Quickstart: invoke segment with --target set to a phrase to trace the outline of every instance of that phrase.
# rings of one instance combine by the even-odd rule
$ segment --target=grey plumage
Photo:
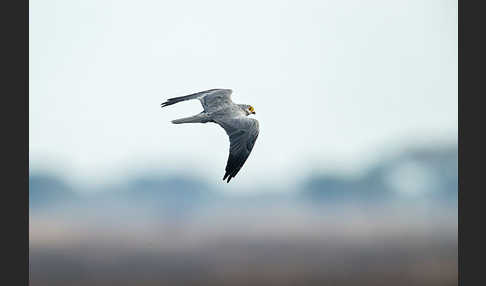
[[[199,99],[204,109],[200,114],[171,121],[175,124],[190,123],[203,123],[212,122],[218,124],[225,130],[229,137],[230,143],[229,154],[223,180],[227,180],[228,183],[240,170],[249,156],[252,150],[259,133],[259,125],[257,120],[252,118],[246,117],[251,114],[256,114],[252,106],[244,104],[234,104],[231,99],[232,89],[211,89],[185,96],[171,98],[160,105],[164,107],[183,101],[195,99]]]

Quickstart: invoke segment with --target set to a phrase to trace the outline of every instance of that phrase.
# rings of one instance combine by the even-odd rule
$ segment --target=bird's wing
[[[233,103],[231,99],[232,89],[211,89],[209,90],[203,91],[196,93],[184,96],[172,98],[169,99],[165,102],[160,105],[163,107],[168,106],[179,102],[194,99],[199,99],[203,107],[206,112],[211,111],[217,110],[225,106],[232,105]]]
[[[230,147],[228,159],[223,180],[227,179],[228,184],[232,178],[235,177],[246,161],[252,150],[259,133],[259,125],[257,120],[250,118],[241,116],[239,117],[223,120],[214,121],[224,128],[229,137],[230,143]]]

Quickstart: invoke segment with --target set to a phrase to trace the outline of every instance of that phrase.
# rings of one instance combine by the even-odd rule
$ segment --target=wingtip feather
[[[226,181],[228,184],[232,178],[233,178],[230,173],[226,172],[223,178],[223,181],[227,180]]]

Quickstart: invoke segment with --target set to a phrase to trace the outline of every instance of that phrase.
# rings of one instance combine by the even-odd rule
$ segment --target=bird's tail
[[[174,124],[193,123],[205,123],[210,121],[210,120],[206,114],[202,113],[201,113],[194,116],[187,117],[174,120],[170,121]]]

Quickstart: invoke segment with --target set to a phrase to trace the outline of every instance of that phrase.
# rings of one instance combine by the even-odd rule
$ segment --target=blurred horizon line
[[[36,156],[41,159],[32,160],[29,154],[29,176],[39,173],[61,178],[70,183],[94,187],[100,187],[123,182],[125,177],[137,177],[145,175],[154,175],[159,172],[162,176],[178,175],[182,174],[184,170],[179,167],[174,167],[173,162],[151,161],[143,165],[144,159],[132,159],[131,167],[120,167],[112,171],[112,175],[104,176],[104,181],[97,178],[89,184],[91,175],[84,174],[80,175],[79,172],[72,172],[73,168],[64,162],[52,160],[54,156],[50,155]],[[391,143],[383,144],[389,149],[377,148],[376,157],[361,164],[354,164],[356,168],[348,168],[334,164],[333,166],[321,164],[315,164],[315,162],[305,170],[300,172],[299,178],[322,174],[326,174],[341,177],[354,178],[359,177],[366,173],[369,169],[383,161],[390,160],[402,156],[407,153],[424,152],[435,150],[457,150],[458,146],[457,137],[454,138],[450,137],[446,138],[442,136],[433,140],[429,138],[428,142],[421,142],[413,141],[397,147],[390,147]],[[193,168],[187,177],[202,180],[206,179],[207,175],[203,170],[203,168]],[[207,183],[216,182],[212,179],[208,179]],[[262,184],[263,180],[260,179],[257,181]]]

